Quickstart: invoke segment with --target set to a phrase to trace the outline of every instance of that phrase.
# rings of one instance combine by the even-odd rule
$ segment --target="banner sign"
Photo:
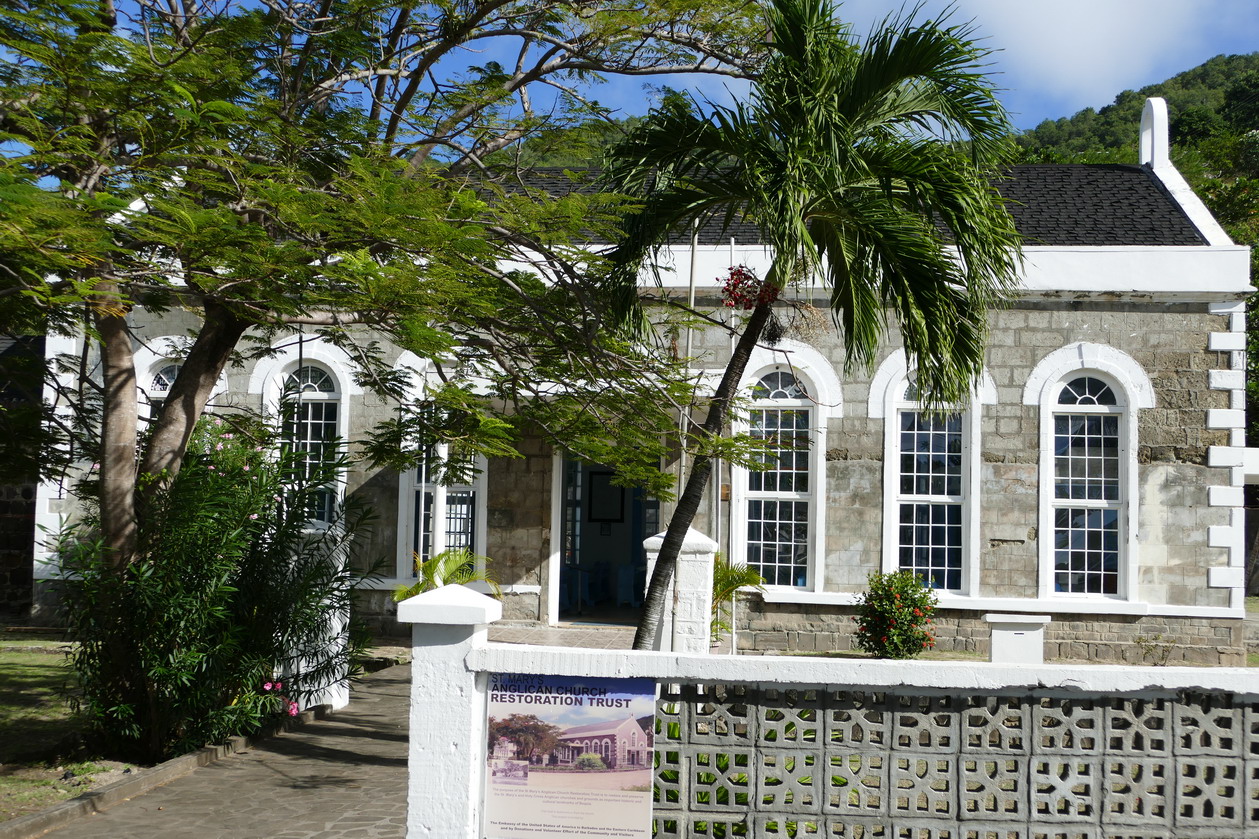
[[[537,839],[554,836],[582,839],[651,839],[655,686],[654,680],[490,673],[488,710],[487,767],[483,836],[487,839]]]

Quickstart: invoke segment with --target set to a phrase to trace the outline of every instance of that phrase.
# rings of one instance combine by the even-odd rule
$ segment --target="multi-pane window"
[[[754,405],[749,413],[750,435],[763,443],[762,460],[764,470],[749,470],[746,506],[746,562],[771,585],[807,586],[809,570],[809,545],[812,526],[811,469],[812,410],[804,387],[789,371],[774,371],[761,378],[753,390]]]
[[[321,368],[309,365],[299,368],[288,376],[285,385],[285,399],[288,405],[285,415],[283,434],[286,447],[301,459],[308,478],[321,471],[338,456],[340,400],[336,382],[329,373]],[[313,496],[309,512],[309,520],[326,523],[333,520],[337,495],[336,487],[330,484],[319,489]]]
[[[900,569],[911,571],[934,588],[956,590],[962,589],[965,464],[963,457],[964,437],[963,414],[926,412],[915,404],[897,411],[899,427],[898,533],[897,560]],[[917,399],[912,384],[904,397],[909,403]]]
[[[150,398],[164,398],[168,393],[183,365],[172,362],[163,365],[155,372],[148,392]]]
[[[454,549],[466,549],[475,553],[481,552],[476,542],[478,505],[477,471],[473,459],[467,458],[446,464],[445,471],[456,480],[443,483],[435,480],[436,461],[447,447],[441,446],[439,451],[433,451],[415,470],[413,541],[412,549],[420,561],[426,561],[437,553]],[[444,525],[437,534],[440,538],[435,545],[433,519],[434,509],[439,510]]]
[[[1116,595],[1120,593],[1121,516],[1124,502],[1121,479],[1121,453],[1120,438],[1123,416],[1116,394],[1102,379],[1082,375],[1065,383],[1060,392],[1053,418],[1053,517],[1054,521],[1053,570],[1055,592]]]

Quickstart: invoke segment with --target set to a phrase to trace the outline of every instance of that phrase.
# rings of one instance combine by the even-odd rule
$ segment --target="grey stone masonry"
[[[968,839],[1218,839],[1259,834],[1259,697],[1219,693],[1100,695],[1043,690],[976,694],[815,686],[790,689],[719,685],[663,687],[656,718],[655,835],[659,837],[713,836]]]
[[[1115,662],[1135,665],[1174,664],[1246,666],[1245,622],[1241,619],[1220,619],[1150,616],[1058,614],[1045,628],[1045,657],[1047,661]],[[741,654],[769,653],[785,650],[828,652],[853,652],[856,608],[805,604],[764,604],[752,599],[739,609],[736,636]],[[990,628],[979,611],[938,610],[932,627],[938,652],[972,653],[987,657],[990,651]]]

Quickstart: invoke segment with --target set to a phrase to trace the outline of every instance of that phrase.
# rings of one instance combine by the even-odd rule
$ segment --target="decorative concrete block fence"
[[[662,837],[827,837],[831,839],[1229,839],[1259,835],[1259,674],[1240,668],[1172,668],[893,661],[567,649],[488,643],[485,626],[500,616],[497,602],[463,588],[448,587],[405,601],[399,618],[414,625],[408,837],[478,837],[484,776],[487,673],[652,678],[661,686],[655,724],[655,832]]]

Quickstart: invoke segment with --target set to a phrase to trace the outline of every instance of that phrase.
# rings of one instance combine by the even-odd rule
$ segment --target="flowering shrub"
[[[744,265],[730,267],[728,276],[724,283],[722,292],[726,307],[750,310],[762,303],[772,303],[778,298],[779,290],[776,286],[764,283],[753,270]]]
[[[356,669],[352,661],[368,640],[353,618],[342,643],[354,590],[371,572],[365,557],[355,557],[358,531],[369,523],[367,511],[347,502],[327,528],[309,528],[307,509],[341,464],[333,460],[313,467],[299,454],[281,446],[280,424],[242,414],[204,417],[195,429],[182,470],[146,498],[135,560],[120,574],[92,531],[94,510],[61,544],[67,613],[77,643],[72,659],[79,687],[74,701],[110,753],[149,764],[235,735],[252,733],[277,716],[289,716]]]
[[[902,570],[890,574],[872,573],[868,580],[869,589],[861,596],[857,615],[853,619],[857,624],[856,643],[859,648],[876,656],[897,659],[911,658],[936,645],[932,630],[933,616],[938,601],[935,593],[930,587],[911,572]]]
[[[264,706],[273,713],[294,717],[299,714],[299,703],[280,693],[283,688],[283,683],[279,681],[271,682],[267,681],[262,685]]]

